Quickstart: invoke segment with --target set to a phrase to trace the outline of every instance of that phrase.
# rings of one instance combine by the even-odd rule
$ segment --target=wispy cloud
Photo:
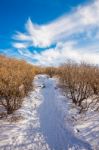
[[[99,53],[97,52],[95,52],[93,51],[99,49],[99,45],[93,45],[92,47],[92,45],[84,47],[85,48],[79,47],[79,49],[76,42],[68,42],[64,43],[58,43],[56,47],[54,48],[46,49],[46,50],[41,52],[40,54],[38,53],[39,54],[35,54],[34,53],[33,58],[38,61],[36,61],[37,63],[35,64],[40,65],[38,64],[43,65],[47,65],[45,66],[49,65],[49,66],[53,65],[57,66],[65,62],[69,59],[73,60],[77,62],[84,61],[88,63],[99,64]],[[84,51],[87,50],[86,52]]]
[[[95,54],[95,52],[99,47],[97,43],[98,43],[99,37],[99,0],[96,0],[91,3],[86,5],[87,6],[80,6],[78,7],[69,14],[67,14],[47,24],[43,25],[39,25],[35,24],[29,18],[25,25],[26,32],[25,33],[17,32],[12,38],[16,41],[13,43],[13,47],[16,48],[20,49],[21,51],[20,53],[24,55],[24,53],[22,53],[22,49],[26,49],[26,51],[29,51],[29,47],[42,48],[46,48],[46,50],[41,52],[42,53],[31,54],[29,52],[29,56],[34,59],[36,59],[39,64],[58,64],[64,61],[67,57],[70,58],[78,60],[85,59],[89,60],[90,61],[94,61],[99,64],[98,58],[99,60],[99,55]],[[57,46],[54,48],[48,48],[54,44]],[[81,44],[81,40],[84,40],[85,44]],[[94,52],[90,54],[90,49]],[[75,44],[76,42],[76,48],[75,46],[74,42]],[[97,47],[95,45],[96,43]],[[79,42],[80,39],[80,44]]]
[[[26,43],[12,43],[12,46],[18,49],[23,49],[28,47],[29,45]]]

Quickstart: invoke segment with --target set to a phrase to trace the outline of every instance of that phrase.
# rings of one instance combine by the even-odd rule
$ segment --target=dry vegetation
[[[85,109],[86,111],[91,104],[94,103],[97,105],[97,110],[99,110],[99,105],[98,107],[99,101],[99,67],[97,66],[91,65],[84,63],[79,64],[69,61],[68,62],[64,64],[58,68],[54,68],[48,67],[46,73],[50,75],[50,76],[57,75],[58,75],[60,80],[60,84],[67,97],[70,99],[72,99],[72,102],[79,106],[80,106],[81,109],[80,112]],[[89,102],[87,100],[85,105],[83,102],[88,99],[89,98],[93,101]]]
[[[72,100],[72,102],[81,107],[81,111],[84,109],[88,109],[89,105],[94,102],[97,106],[97,110],[99,110],[99,105],[98,107],[99,101],[99,67],[97,66],[91,65],[84,63],[79,64],[69,61],[61,66],[57,68],[53,67],[49,67],[43,68],[36,67],[25,62],[25,61],[8,58],[4,56],[0,56],[0,105],[3,105],[7,111],[8,114],[12,113],[21,106],[23,97],[27,95],[28,92],[31,88],[33,79],[36,74],[47,74],[51,77],[54,76],[58,76],[59,78],[60,84],[67,97]],[[89,103],[86,102],[86,105],[82,105],[84,104],[82,103],[89,98],[93,100]]]
[[[27,95],[28,91],[31,89],[32,85],[33,78],[38,71],[38,68],[29,64],[28,64],[24,61],[8,58],[4,56],[0,55],[0,105],[3,105],[7,111],[8,114],[13,113],[13,111],[14,111],[20,107],[22,102],[22,98]]]
[[[56,75],[56,68],[54,67],[47,67],[44,69],[44,73],[49,75],[51,78],[55,75]]]

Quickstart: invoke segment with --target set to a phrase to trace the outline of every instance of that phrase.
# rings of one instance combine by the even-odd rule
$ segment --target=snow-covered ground
[[[13,115],[17,116],[21,116],[20,120],[16,122],[11,121],[9,116],[7,121],[7,119],[0,120],[0,150],[99,150],[98,146],[99,144],[99,118],[98,113],[89,113],[85,115],[81,116],[77,115],[77,111],[75,109],[71,104],[69,100],[66,100],[66,99],[63,95],[60,89],[57,88],[57,79],[53,78],[48,78],[48,76],[44,75],[39,75],[35,77],[34,82],[34,90],[30,92],[29,96],[25,98],[21,109],[20,109]]]

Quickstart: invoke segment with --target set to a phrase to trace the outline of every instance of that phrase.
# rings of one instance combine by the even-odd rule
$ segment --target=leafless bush
[[[82,107],[82,103],[85,99],[89,99],[88,98],[93,96],[94,95],[98,95],[99,93],[99,68],[97,66],[89,65],[85,63],[77,64],[73,62],[74,63],[70,62],[69,62],[65,64],[60,67],[59,70],[60,82],[68,98],[69,96],[70,100],[71,98],[73,102],[74,103],[79,106]],[[88,106],[87,104],[86,106]]]
[[[33,66],[29,64],[28,64],[24,61],[8,58],[4,56],[0,56],[0,104],[2,104],[6,109],[8,114],[10,114],[21,106],[22,100],[22,99],[28,92],[32,86],[33,77],[34,77],[36,70],[37,72],[37,67]]]
[[[53,77],[56,73],[56,68],[54,67],[46,67],[44,71],[45,73],[46,74],[50,76],[51,77]]]

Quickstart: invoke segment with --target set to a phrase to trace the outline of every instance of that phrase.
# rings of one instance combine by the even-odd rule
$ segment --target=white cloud
[[[77,43],[73,41],[69,42],[61,43],[57,43],[56,47],[54,48],[50,48],[43,51],[39,53],[35,52],[34,54],[30,52],[29,51],[28,49],[24,49],[20,50],[20,49],[18,50],[21,55],[32,59],[32,60],[36,60],[35,64],[37,65],[52,66],[57,66],[63,63],[67,60],[70,59],[75,61],[78,62],[84,61],[88,63],[99,64],[99,47],[98,43],[97,45],[92,45],[88,46],[90,45],[83,47],[78,47]]]
[[[21,55],[26,57],[29,58],[33,59],[33,54],[29,51],[25,49],[18,49],[19,54],[21,54]]]
[[[15,42],[11,44],[14,46],[12,47],[19,49],[24,49],[28,47],[28,44],[26,43],[21,43]]]
[[[96,46],[96,45],[88,47],[86,47],[84,48],[88,50],[85,53],[83,48],[77,48],[77,43],[75,42],[68,42],[64,43],[58,43],[56,47],[55,48],[47,49],[44,51],[43,51],[39,54],[37,54],[33,55],[33,57],[36,61],[37,59],[37,64],[48,66],[46,65],[55,65],[57,66],[63,63],[68,59],[69,59],[73,60],[77,62],[84,61],[90,63],[92,63],[99,64],[99,56],[98,54],[93,52],[94,49],[99,49],[99,45]],[[91,51],[89,55],[89,52],[91,50],[93,51]]]
[[[26,33],[22,33],[18,32],[13,38],[17,39],[15,40],[25,41],[29,41],[31,42],[33,46],[38,47],[47,47],[54,43],[56,43],[62,40],[71,35],[76,34],[80,32],[86,31],[86,32],[90,31],[90,27],[94,26],[98,26],[99,28],[99,0],[97,0],[92,3],[86,6],[80,7],[70,14],[66,15],[63,16],[48,24],[42,25],[37,25],[33,23],[32,22],[29,18],[27,22],[25,25],[26,29]]]
[[[15,36],[14,34],[12,38],[18,40],[28,41],[32,39],[31,38],[29,35],[19,32],[16,32]]]
[[[84,6],[81,6],[76,9],[69,14],[63,16],[47,24],[43,25],[39,25],[32,23],[31,19],[28,19],[28,20],[25,25],[26,32],[24,33],[17,32],[13,37],[15,41],[15,43],[13,43],[13,47],[21,49],[25,47],[28,52],[27,47],[29,49],[30,46],[42,48],[46,48],[46,50],[41,52],[42,53],[34,53],[33,58],[37,60],[39,64],[45,65],[43,64],[58,64],[63,62],[66,58],[70,58],[76,60],[85,60],[97,63],[99,63],[98,58],[99,60],[99,55],[95,53],[97,47],[99,50],[99,46],[96,47],[95,44],[99,38],[99,0],[94,0],[93,2]],[[84,45],[79,45],[79,39],[76,39],[73,41],[72,37],[80,34],[84,34],[84,38],[88,40],[94,41],[93,46],[89,42],[89,46],[87,43],[87,47],[83,44]],[[55,48],[50,48],[50,49],[47,47],[51,47],[53,44],[57,44]],[[93,52],[93,53],[89,54],[91,48]],[[98,32],[93,32],[96,31]]]

